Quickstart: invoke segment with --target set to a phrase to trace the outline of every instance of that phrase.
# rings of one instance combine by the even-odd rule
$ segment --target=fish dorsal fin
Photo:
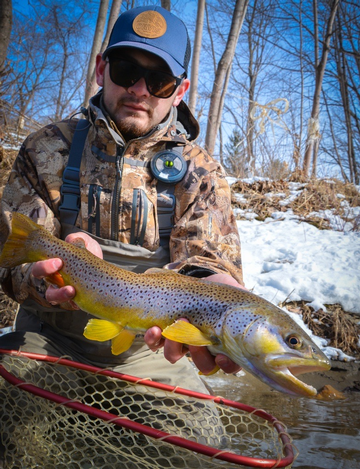
[[[200,346],[205,346],[215,344],[206,335],[193,325],[184,321],[179,320],[164,329],[162,333],[163,336],[168,339],[189,345]]]
[[[123,330],[123,326],[117,323],[111,321],[99,319],[90,319],[85,327],[83,335],[88,339],[102,342],[113,339],[115,337]]]
[[[86,245],[84,240],[83,239],[79,237],[80,238],[75,238],[72,242],[71,240],[71,244],[79,248],[86,249]]]
[[[135,334],[127,329],[123,329],[117,336],[112,339],[112,345],[111,350],[114,355],[118,355],[125,352],[126,351],[130,348],[135,338]]]

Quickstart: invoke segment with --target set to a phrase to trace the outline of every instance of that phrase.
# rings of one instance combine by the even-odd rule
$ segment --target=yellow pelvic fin
[[[83,335],[88,339],[103,342],[112,339],[118,335],[123,330],[123,326],[119,324],[106,320],[98,319],[90,319],[85,327]]]
[[[179,320],[167,327],[163,330],[162,335],[166,338],[182,343],[189,345],[202,346],[212,345],[213,343],[206,335],[193,325],[184,321]]]
[[[24,263],[45,259],[45,258],[35,252],[30,250],[26,243],[27,238],[32,232],[44,230],[43,228],[35,223],[28,217],[15,211],[12,215],[12,226],[11,231],[1,253],[0,260],[0,266],[4,268],[11,268]]]
[[[135,334],[134,333],[129,331],[130,330],[123,329],[117,336],[112,339],[112,345],[111,350],[114,355],[118,355],[128,350],[131,346],[135,338]]]

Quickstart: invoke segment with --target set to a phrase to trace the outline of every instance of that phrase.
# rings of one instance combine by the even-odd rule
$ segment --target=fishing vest
[[[183,149],[172,142],[168,142],[165,150],[156,154],[150,164],[152,173],[157,180],[157,211],[160,241],[161,246],[167,246],[172,228],[175,209],[175,199],[174,192],[175,184],[182,179],[186,171],[186,163],[182,156]],[[61,225],[75,226],[80,208],[80,169],[83,150],[90,126],[89,122],[85,119],[79,119],[70,148],[68,163],[63,173],[63,183],[61,189],[62,200],[59,210]],[[140,233],[135,233],[135,210],[133,210],[134,216],[131,222],[131,230],[130,245],[141,246],[146,228],[146,217],[143,221]],[[92,213],[94,203],[100,196],[100,188],[94,184],[89,190],[89,213]],[[100,214],[96,213],[95,217],[89,217],[88,232],[92,236],[93,224],[100,225]],[[137,165],[149,164],[138,160]],[[136,192],[135,190],[133,204],[136,205]],[[169,168],[165,168],[165,163],[169,163]],[[171,155],[171,161],[167,155]],[[134,164],[133,159],[130,164]],[[95,229],[97,234],[99,229]]]

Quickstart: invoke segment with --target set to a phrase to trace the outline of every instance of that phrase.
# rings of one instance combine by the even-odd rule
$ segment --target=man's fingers
[[[164,357],[171,363],[175,363],[185,355],[189,351],[196,367],[205,375],[209,374],[219,367],[226,373],[238,373],[242,368],[225,355],[219,353],[215,358],[209,351],[207,347],[191,346],[188,347],[184,344],[167,339],[163,340],[161,328],[155,326],[148,329],[145,334],[144,339],[148,347],[154,352],[163,346],[164,348]],[[183,321],[190,322],[186,319],[182,318]]]
[[[162,331],[159,327],[155,326],[147,330],[144,337],[145,342],[149,348],[153,351],[157,351],[159,348],[164,347],[164,356],[170,363],[174,363],[184,356],[188,352],[187,348],[183,346],[183,344],[166,339],[162,338]]]
[[[144,337],[145,342],[150,349],[150,350],[155,351],[156,351],[164,345],[164,340],[162,337],[162,332],[160,328],[156,326],[154,326],[147,330]]]
[[[221,283],[239,288],[247,291],[246,287],[237,282],[231,275],[227,274],[214,274],[205,278],[205,280],[210,281],[216,282],[217,283]]]
[[[79,239],[83,240],[85,245],[86,249],[96,256],[102,259],[103,257],[103,253],[100,244],[90,236],[85,233],[81,232],[76,232],[68,235],[65,239],[66,242],[70,243],[74,243]]]
[[[60,304],[64,305],[66,304],[70,306],[73,310],[77,310],[81,309],[71,300],[75,297],[76,292],[73,286],[67,286],[60,288],[56,288],[50,285],[46,291],[45,297],[47,301],[51,304],[55,306]]]
[[[188,349],[184,344],[167,339],[166,339],[164,343],[164,356],[169,362],[173,364],[175,363],[185,355],[188,351]]]
[[[210,373],[216,368],[215,356],[212,355],[207,348],[208,347],[189,346],[189,350],[193,361],[196,367],[205,375]]]
[[[62,266],[62,260],[58,258],[54,258],[52,259],[45,260],[43,261],[39,261],[33,264],[32,269],[32,274],[35,278],[39,278],[40,279],[48,276],[60,270]]]
[[[219,354],[215,357],[215,361],[218,366],[226,373],[230,374],[239,372],[242,368],[225,355],[221,354]]]
[[[49,303],[50,303],[54,305],[67,302],[71,300],[75,297],[75,292],[76,294],[74,287],[70,286],[66,286],[61,288],[56,288],[51,285],[47,288],[46,293],[45,295],[46,299]]]
[[[48,302],[53,305],[57,305],[67,303],[71,306],[72,309],[77,310],[80,308],[72,301],[76,294],[75,288],[69,285],[59,288],[49,285],[45,293],[45,297]],[[33,264],[32,269],[32,274],[35,278],[42,279],[48,277],[57,272],[62,268],[63,264],[62,260],[58,258],[54,258],[46,260],[42,261],[39,261]]]

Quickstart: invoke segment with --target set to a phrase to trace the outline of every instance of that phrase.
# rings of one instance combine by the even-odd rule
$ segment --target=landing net
[[[205,468],[290,468],[294,458],[293,446],[284,426],[268,413],[240,403],[179,388],[74,362],[67,359],[0,349],[0,432],[1,436],[0,453],[4,469],[28,469],[32,468],[53,469],[110,469]]]

